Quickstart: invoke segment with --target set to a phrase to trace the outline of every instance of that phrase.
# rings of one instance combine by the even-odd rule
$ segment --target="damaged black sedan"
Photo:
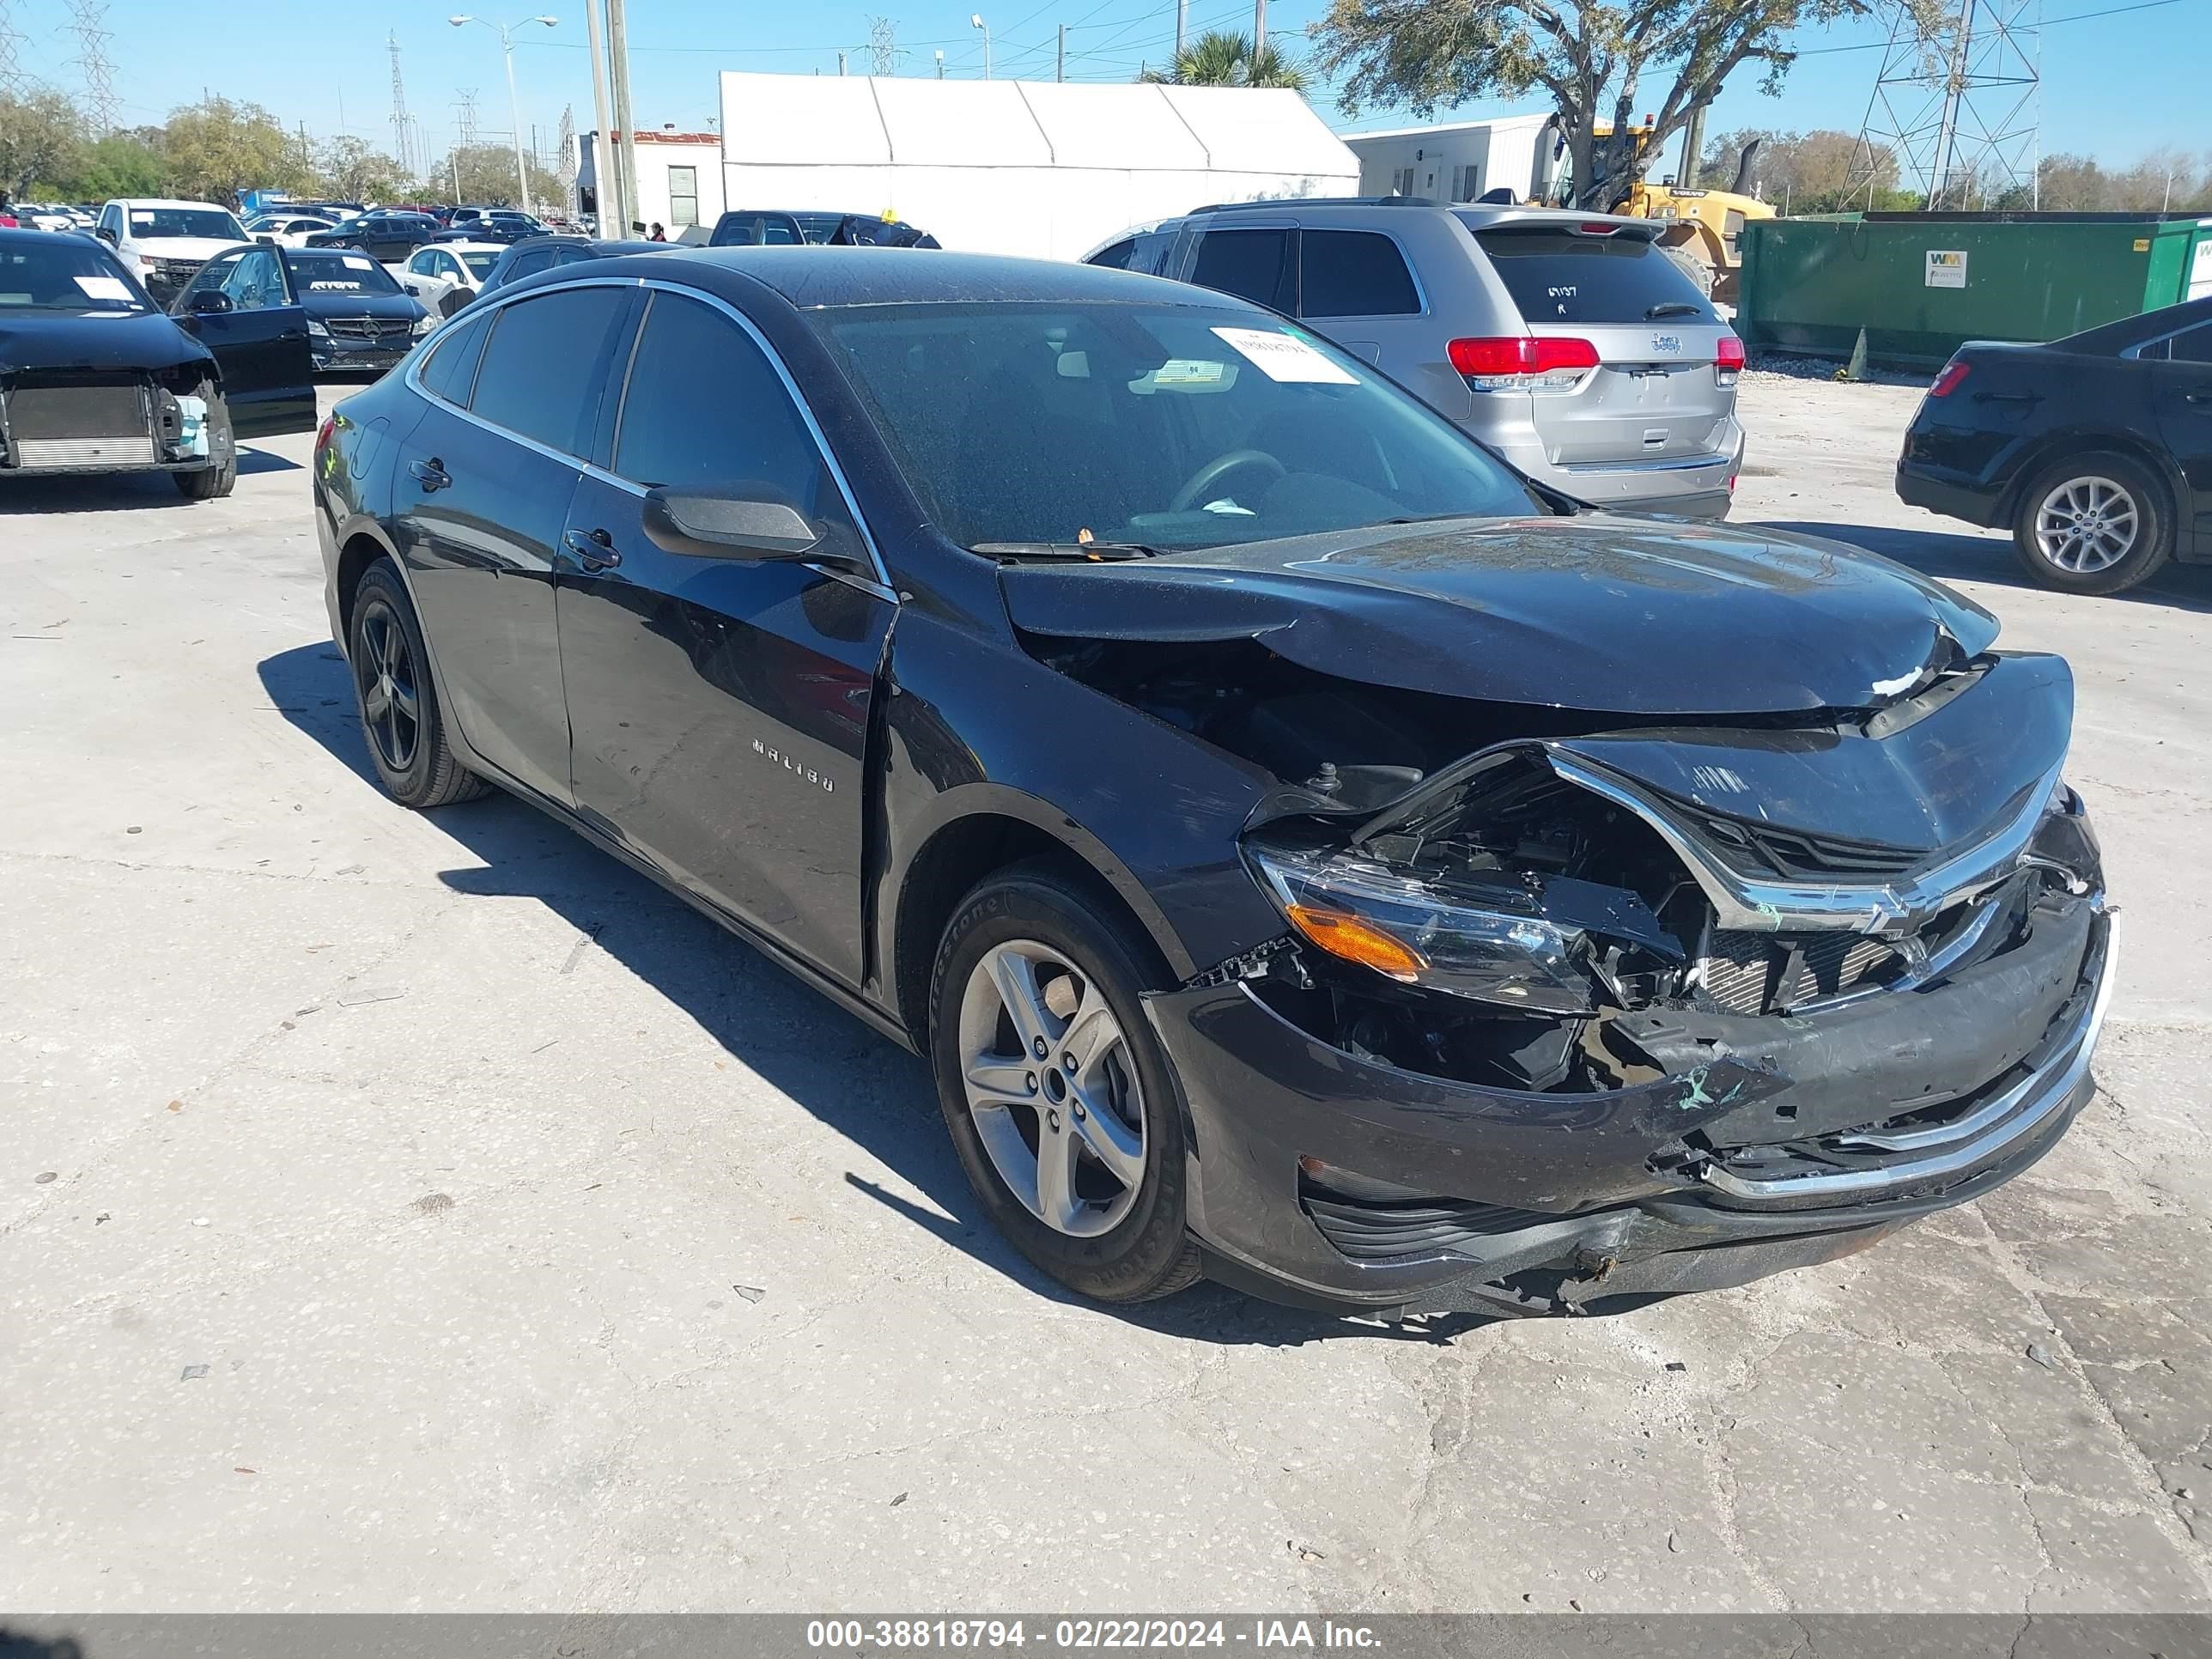
[[[758,248],[611,259],[525,283],[471,307],[325,428],[313,473],[332,626],[351,665],[370,757],[398,800],[428,808],[504,787],[647,872],[933,1066],[945,1122],[980,1203],[1024,1255],[1082,1294],[1133,1302],[1211,1276],[1273,1297],[1337,1310],[1602,1310],[1838,1257],[2007,1180],[2051,1149],[2087,1098],[2113,952],[2096,841],[2064,775],[2073,689],[2061,659],[1996,651],[1995,619],[1941,586],[1852,549],[1771,532],[1603,515],[1534,486],[1361,362],[1229,297],[1121,272],[947,255]]]

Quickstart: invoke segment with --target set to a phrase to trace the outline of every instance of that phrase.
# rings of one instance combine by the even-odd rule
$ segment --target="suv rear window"
[[[1639,324],[1667,318],[1686,323],[1718,323],[1705,296],[1662,249],[1636,236],[1583,236],[1569,232],[1480,228],[1474,234],[1527,323]]]
[[[1304,229],[1300,239],[1300,315],[1322,318],[1417,314],[1421,309],[1417,289],[1402,255],[1391,238],[1378,233]]]

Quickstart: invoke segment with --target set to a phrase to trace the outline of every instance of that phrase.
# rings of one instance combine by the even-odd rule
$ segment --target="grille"
[[[150,435],[143,433],[135,436],[20,441],[15,445],[19,465],[24,468],[58,467],[87,467],[150,465],[158,460]]]
[[[404,319],[385,319],[372,318],[326,319],[325,325],[334,337],[368,342],[398,341],[411,334],[412,322]]]
[[[1711,1000],[1726,1012],[1754,1015],[1877,982],[1897,954],[1883,942],[1861,935],[1832,932],[1783,934],[1721,930],[1713,933],[1707,954],[1699,962],[1700,979]]]
[[[153,282],[164,286],[181,288],[196,275],[204,261],[190,259],[156,258],[154,264]]]
[[[1840,838],[1812,835],[1707,813],[1700,817],[1700,825],[1714,842],[1741,857],[1741,861],[1754,868],[1790,878],[1878,878],[1895,875],[1908,869],[1926,854]]]

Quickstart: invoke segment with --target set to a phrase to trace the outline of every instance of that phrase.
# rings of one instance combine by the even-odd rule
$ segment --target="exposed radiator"
[[[24,468],[131,466],[155,465],[159,459],[150,434],[142,433],[133,436],[20,440],[15,445],[18,466]]]

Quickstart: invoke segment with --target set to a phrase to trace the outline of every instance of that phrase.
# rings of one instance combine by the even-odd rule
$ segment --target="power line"
[[[2073,14],[2044,19],[2041,27],[2045,28],[2075,21],[2089,21],[2179,4],[2183,0],[2136,0],[2132,3],[2096,11]],[[1801,49],[1792,55],[1798,58],[1838,53],[1886,50],[1891,44],[1888,39],[1844,45]]]

